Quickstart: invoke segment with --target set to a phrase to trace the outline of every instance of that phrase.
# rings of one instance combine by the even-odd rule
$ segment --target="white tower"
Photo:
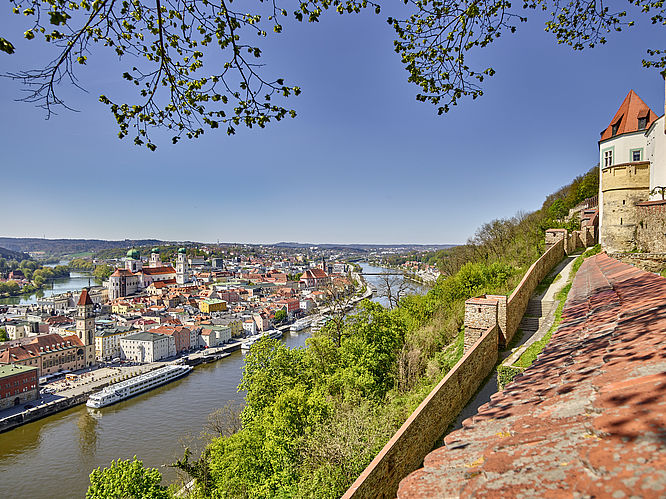
[[[126,269],[133,273],[139,272],[142,268],[142,264],[140,254],[138,250],[134,249],[130,249],[127,253],[127,257],[125,263]]]
[[[161,258],[160,260],[159,248],[153,248],[151,251],[150,262],[149,266],[152,268],[157,267],[161,267],[162,265]]]
[[[176,282],[180,285],[184,284],[189,281],[189,268],[187,260],[186,249],[181,247],[178,251],[176,267]]]

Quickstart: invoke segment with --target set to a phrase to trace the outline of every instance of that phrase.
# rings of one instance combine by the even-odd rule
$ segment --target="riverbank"
[[[0,433],[12,430],[24,424],[29,423],[85,403],[90,395],[110,385],[154,370],[167,365],[181,362],[184,357],[188,359],[187,363],[195,367],[224,359],[231,353],[239,350],[244,342],[251,338],[245,338],[226,345],[194,353],[175,359],[138,365],[102,367],[77,373],[78,377],[75,381],[64,380],[53,382],[43,386],[52,389],[52,393],[42,394],[39,400],[30,401],[15,408],[10,408],[0,412]]]

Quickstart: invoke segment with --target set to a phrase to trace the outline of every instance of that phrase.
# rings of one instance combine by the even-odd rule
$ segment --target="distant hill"
[[[276,247],[293,248],[306,248],[315,246],[324,249],[352,249],[362,251],[369,251],[394,248],[395,249],[422,251],[433,251],[450,248],[457,245],[451,244],[390,244],[320,244],[310,243],[288,242],[281,242],[271,245]]]
[[[155,239],[135,240],[126,239],[113,241],[94,239],[54,239],[32,238],[16,238],[0,237],[0,246],[18,252],[26,252],[43,251],[49,255],[68,255],[85,252],[93,252],[105,249],[147,246],[163,244],[163,242]]]
[[[0,258],[7,260],[15,260],[19,261],[25,260],[31,258],[28,254],[18,251],[14,251],[0,246]]]

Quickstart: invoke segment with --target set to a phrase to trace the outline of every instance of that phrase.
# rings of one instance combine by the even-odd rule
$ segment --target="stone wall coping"
[[[476,297],[466,300],[466,303],[476,304],[493,305],[497,303],[497,299],[495,298],[491,298],[486,296],[482,296],[480,297]]]
[[[531,275],[534,270],[540,263],[543,258],[551,252],[557,251],[558,245],[562,245],[564,248],[564,239],[560,239],[543,253],[540,258],[535,261],[530,267],[524,275],[521,281],[508,298],[508,302],[511,303],[514,297],[518,295],[521,291],[526,282],[531,278]],[[566,229],[551,229],[554,230],[564,230],[566,233]]]

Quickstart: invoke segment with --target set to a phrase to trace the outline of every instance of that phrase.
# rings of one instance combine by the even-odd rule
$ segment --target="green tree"
[[[5,328],[0,328],[0,342],[8,341],[9,339],[9,337],[7,333]]]
[[[106,280],[114,272],[114,268],[110,265],[106,264],[101,264],[96,266],[93,272],[94,277],[101,280]]]
[[[287,314],[286,310],[282,309],[275,311],[274,319],[274,323],[279,324],[283,322],[287,318]]]
[[[261,63],[262,49],[257,40],[282,33],[288,17],[298,21],[317,22],[325,11],[356,13],[368,7],[379,13],[380,4],[366,0],[313,0],[257,2],[235,10],[230,0],[156,0],[152,3],[139,1],[87,0],[11,0],[13,12],[27,19],[24,37],[29,40],[40,38],[58,48],[59,54],[45,67],[9,75],[24,83],[29,91],[24,100],[43,106],[49,115],[57,107],[66,105],[57,92],[58,84],[64,81],[77,82],[76,69],[85,64],[96,43],[109,47],[127,66],[122,78],[135,88],[138,95],[133,103],[117,102],[106,95],[100,95],[99,101],[108,106],[117,121],[120,138],[132,135],[135,144],[156,149],[148,134],[150,127],[163,127],[173,131],[172,140],[175,144],[181,137],[197,138],[207,129],[225,128],[232,135],[240,125],[264,128],[268,123],[296,116],[296,112],[286,107],[283,99],[301,92],[298,86],[285,83],[285,78],[266,75]],[[496,72],[492,67],[470,67],[467,55],[487,46],[503,35],[515,32],[518,24],[526,21],[531,9],[541,9],[551,16],[545,26],[557,39],[577,50],[605,43],[608,34],[634,25],[636,18],[646,17],[653,23],[666,24],[665,6],[662,0],[630,0],[627,11],[589,0],[571,0],[563,3],[553,0],[524,0],[515,7],[507,0],[459,2],[452,0],[405,0],[387,20],[397,33],[394,48],[409,73],[408,80],[420,90],[415,99],[436,105],[439,114],[446,112],[464,97],[476,98],[482,95],[482,82]],[[666,65],[666,50],[649,49],[644,65],[663,69]],[[15,52],[12,42],[0,37],[0,50],[10,54]],[[207,64],[211,59],[222,64]]]
[[[166,488],[160,484],[163,477],[156,468],[145,468],[142,461],[137,460],[136,456],[131,460],[121,460],[113,461],[109,467],[94,469],[90,475],[90,485],[86,493],[86,499],[167,499],[169,495]]]

